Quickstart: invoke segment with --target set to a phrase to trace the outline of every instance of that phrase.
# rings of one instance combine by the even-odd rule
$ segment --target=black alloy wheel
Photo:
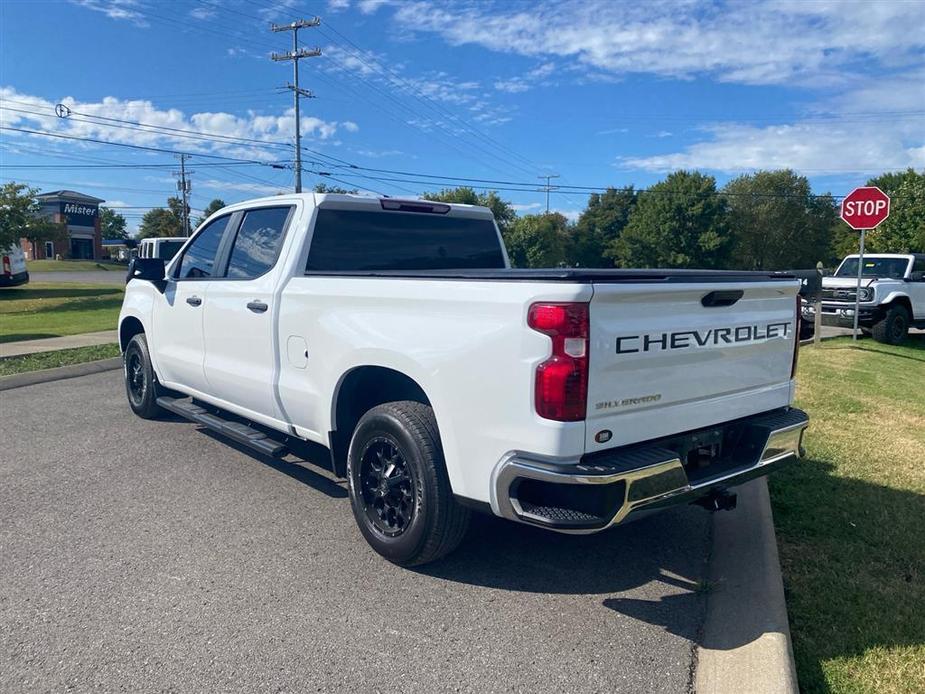
[[[468,525],[470,511],[456,501],[448,477],[438,428],[431,406],[415,401],[391,401],[373,407],[362,416],[352,432],[347,461],[348,486],[352,510],[360,532],[373,549],[388,560],[402,566],[420,565],[436,560],[452,551],[461,541]]]
[[[132,337],[125,349],[123,360],[124,378],[127,398],[130,406],[134,413],[142,418],[153,419],[162,415],[164,411],[156,402],[158,395],[162,392],[152,366],[146,339],[142,332]]]
[[[388,537],[396,537],[402,534],[413,522],[417,504],[415,492],[416,485],[413,471],[405,459],[396,442],[387,437],[381,436],[370,440],[362,453],[360,470],[361,492],[366,516],[377,531]]]
[[[129,396],[133,404],[139,407],[143,405],[144,399],[148,386],[145,376],[144,365],[140,355],[135,349],[131,353],[126,355],[126,383]]]

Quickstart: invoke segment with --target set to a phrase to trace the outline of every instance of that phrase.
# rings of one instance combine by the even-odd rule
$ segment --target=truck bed
[[[680,269],[601,269],[579,268],[517,269],[418,270],[358,271],[346,272],[308,271],[306,276],[327,276],[383,278],[451,280],[563,282],[572,283],[686,283],[709,282],[765,282],[771,280],[794,280],[794,275],[781,272]]]

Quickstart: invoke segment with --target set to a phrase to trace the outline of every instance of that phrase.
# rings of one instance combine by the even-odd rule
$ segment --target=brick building
[[[102,258],[102,243],[99,210],[99,206],[104,200],[88,195],[68,190],[61,190],[36,195],[41,207],[41,214],[56,222],[66,224],[67,228],[67,237],[60,241],[41,241],[34,245],[26,239],[21,239],[21,246],[28,259],[52,259],[59,255],[63,258],[72,259],[89,259],[98,260]]]

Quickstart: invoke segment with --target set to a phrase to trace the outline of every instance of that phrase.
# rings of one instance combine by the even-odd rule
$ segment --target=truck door
[[[156,293],[153,317],[154,328],[150,338],[160,380],[201,391],[205,390],[203,327],[203,311],[214,274],[223,236],[231,216],[227,215],[215,220],[200,230],[173,266],[164,293]]]
[[[281,270],[279,259],[286,231],[295,209],[294,205],[273,205],[249,209],[243,213],[228,250],[227,268],[222,277],[210,284],[208,301],[204,311],[205,372],[209,394],[255,413],[275,419],[284,419],[276,400],[276,385],[278,370],[277,338],[274,323],[276,319],[275,292]]]
[[[916,279],[908,283],[908,290],[911,300],[913,311],[913,317],[916,322],[925,321],[925,278],[920,274],[915,274]],[[912,273],[925,273],[925,257],[916,256],[912,268]]]

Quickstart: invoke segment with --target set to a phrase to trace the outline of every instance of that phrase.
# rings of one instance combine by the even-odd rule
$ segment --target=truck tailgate
[[[590,366],[585,450],[591,452],[707,426],[785,406],[790,403],[792,358],[797,334],[795,300],[799,282],[772,280],[756,282],[732,282],[728,281],[654,284],[621,284],[595,283],[590,308]]]

